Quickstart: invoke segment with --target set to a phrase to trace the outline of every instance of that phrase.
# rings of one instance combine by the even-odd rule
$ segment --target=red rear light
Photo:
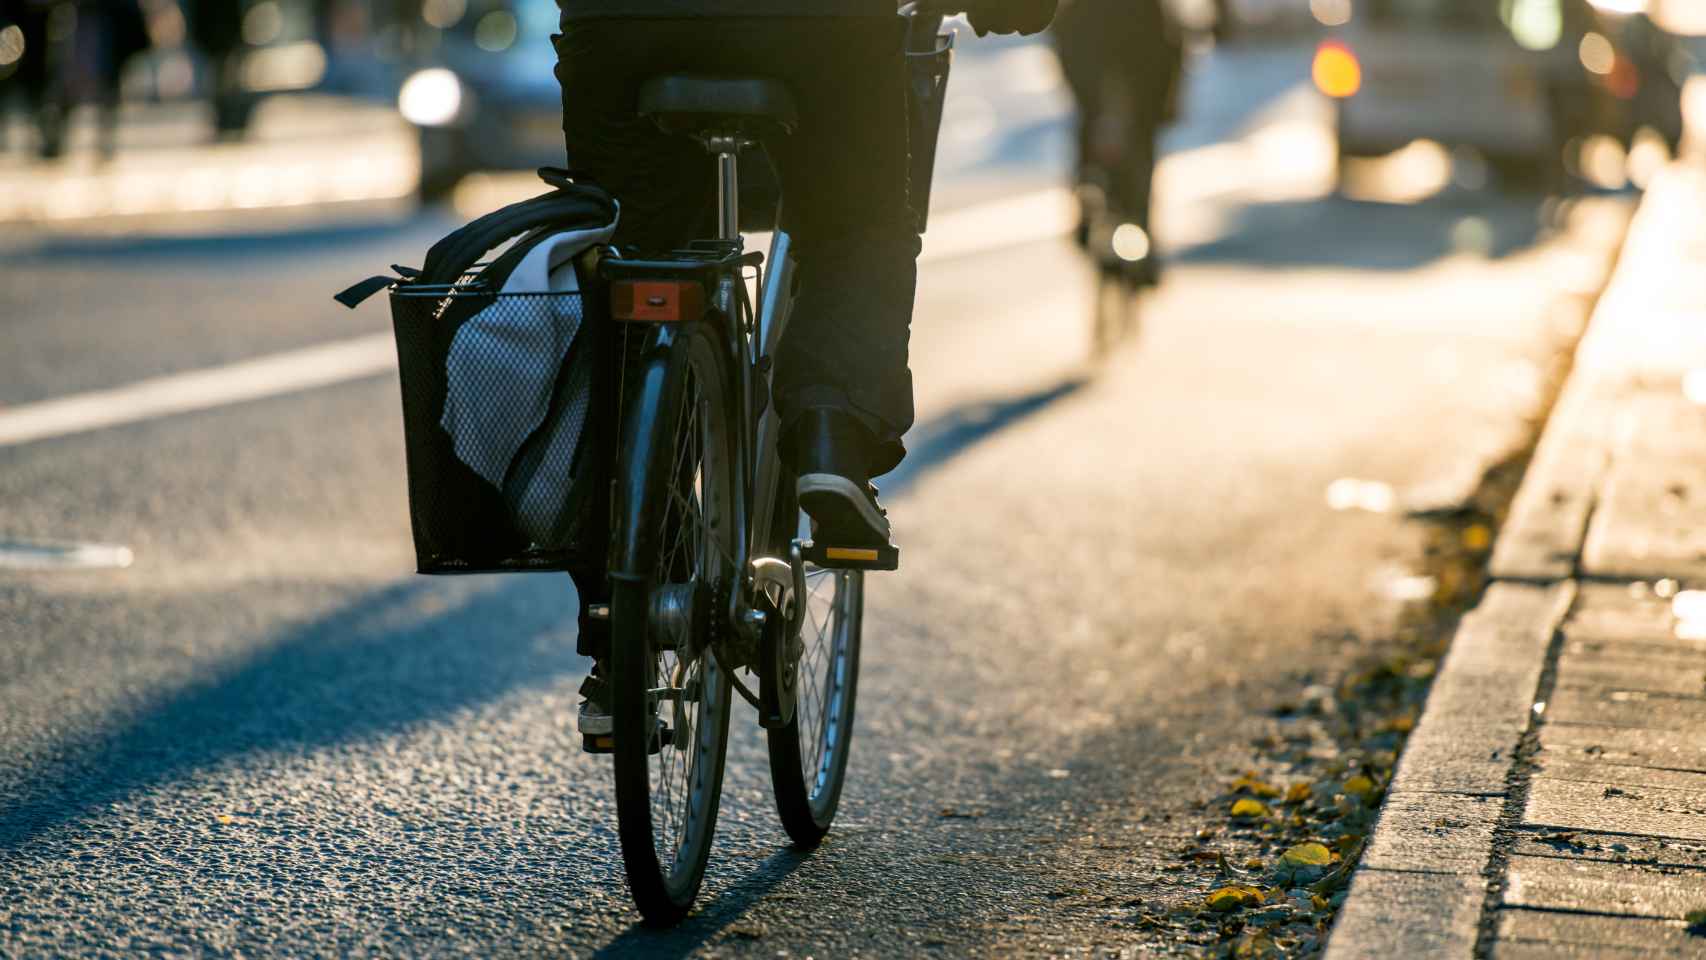
[[[635,322],[681,322],[701,319],[705,311],[703,286],[695,281],[618,281],[612,285],[612,312],[615,320]]]
[[[1353,51],[1345,43],[1335,40],[1328,40],[1321,43],[1316,53],[1312,67],[1312,77],[1318,89],[1325,95],[1338,99],[1353,97],[1362,87],[1362,68]]]

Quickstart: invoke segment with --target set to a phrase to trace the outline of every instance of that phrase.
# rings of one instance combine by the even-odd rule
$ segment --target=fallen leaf
[[[1305,781],[1299,781],[1290,785],[1284,795],[1283,803],[1290,805],[1296,805],[1304,803],[1311,799],[1313,792],[1311,785]]]
[[[1479,553],[1485,551],[1491,543],[1492,537],[1490,529],[1483,524],[1473,524],[1463,529],[1461,536],[1461,541],[1464,548],[1470,551]]]
[[[1273,939],[1263,933],[1250,933],[1239,939],[1232,955],[1239,960],[1266,960],[1283,955]]]
[[[1262,892],[1254,887],[1241,885],[1230,885],[1212,891],[1207,897],[1205,902],[1208,909],[1217,912],[1231,912],[1249,906],[1259,906],[1264,900]]]
[[[1250,772],[1241,777],[1233,783],[1232,793],[1247,793],[1257,797],[1266,798],[1272,798],[1279,797],[1282,793],[1281,789],[1272,784],[1257,778],[1254,772]]]
[[[1235,819],[1255,819],[1267,816],[1269,811],[1266,805],[1257,800],[1249,798],[1243,798],[1236,801],[1231,807],[1230,814]]]
[[[1280,880],[1287,885],[1313,883],[1327,874],[1331,868],[1334,860],[1334,853],[1321,843],[1311,841],[1295,845],[1284,852],[1276,863],[1276,873]]]
[[[1294,846],[1285,851],[1280,858],[1281,863],[1289,865],[1314,866],[1325,866],[1332,863],[1333,853],[1323,844],[1316,842],[1305,842]]]
[[[754,921],[729,927],[729,933],[738,938],[746,940],[753,940],[762,939],[768,932],[767,928],[763,923]]]
[[[1244,862],[1244,868],[1247,870],[1259,870],[1263,869],[1265,865],[1262,860],[1256,858],[1252,858]]]
[[[221,814],[216,817],[217,822],[223,825],[228,825],[234,823],[234,819],[231,815]]]
[[[1343,787],[1345,793],[1356,797],[1371,806],[1378,789],[1371,778],[1359,774],[1346,780]]]

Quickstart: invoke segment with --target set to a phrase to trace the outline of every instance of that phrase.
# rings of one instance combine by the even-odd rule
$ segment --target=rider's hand
[[[967,19],[980,37],[990,33],[1003,34],[1016,33],[1026,35],[1038,33],[1047,27],[1056,12],[1057,0],[974,0],[967,11]]]

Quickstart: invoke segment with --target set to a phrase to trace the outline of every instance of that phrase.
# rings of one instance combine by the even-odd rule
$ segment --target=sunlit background
[[[908,348],[917,412],[905,464],[880,481],[905,554],[901,573],[871,578],[854,768],[833,843],[811,859],[780,852],[756,727],[740,716],[706,910],[715,933],[749,911],[772,919],[711,948],[801,955],[818,930],[898,930],[943,955],[1057,952],[1112,936],[1159,937],[1138,921],[1181,896],[1178,845],[1226,827],[1215,798],[1260,743],[1348,767],[1364,748],[1291,740],[1371,649],[1409,629],[1405,605],[1464,602],[1496,533],[1483,488],[1533,436],[1642,199],[1684,196],[1678,180],[1706,176],[1706,0],[1180,0],[1171,6],[1183,75],[1119,89],[1120,71],[1166,55],[1150,35],[1085,62],[1065,35],[979,38],[959,19]],[[392,322],[383,295],[350,312],[331,299],[350,283],[420,265],[429,246],[473,217],[545,190],[533,169],[566,163],[549,0],[0,0],[0,854],[0,932],[47,956],[125,945],[256,954],[631,953],[604,757],[582,754],[574,719],[590,662],[576,651],[574,600],[564,577],[415,578]],[[1656,328],[1696,325],[1702,281],[1673,268],[1680,256],[1631,275]],[[1007,915],[1068,916],[1085,925],[1031,950],[954,939]],[[1154,169],[1148,210],[1123,208],[1122,191]],[[1705,369],[1664,388],[1706,405]],[[1148,887],[1092,905],[1087,893],[1128,881]],[[1115,104],[1081,124],[1077,95]],[[1621,334],[1629,349],[1663,350],[1662,339]],[[1420,660],[1368,676],[1419,677]]]
[[[122,231],[166,215],[454,201],[460,213],[491,207],[530,189],[504,174],[562,161],[558,92],[551,71],[556,10],[551,0],[257,0],[243,4],[224,31],[193,28],[196,4],[140,0],[148,34],[130,51],[110,35],[116,26],[75,3],[52,4],[35,31],[17,17],[0,29],[0,101],[5,104],[0,221]],[[1352,195],[1419,198],[1446,186],[1616,189],[1643,185],[1666,157],[1684,148],[1706,101],[1696,70],[1706,7],[1683,0],[1196,0],[1175,7],[1193,37],[1193,57],[1211,57],[1214,42],[1291,51],[1331,112],[1328,146],[1294,137],[1292,163],[1331,150],[1335,177]],[[947,129],[949,162],[998,134],[990,96],[964,80],[955,84]],[[969,46],[962,59],[1008,58],[1020,72],[999,71],[1003,84],[1038,93],[1060,88],[1058,69],[1025,53],[994,44]],[[1216,97],[1240,97],[1236,86],[1214,91]]]

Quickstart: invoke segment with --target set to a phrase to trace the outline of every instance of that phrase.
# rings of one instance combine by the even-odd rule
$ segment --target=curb
[[[1460,626],[1430,692],[1424,714],[1407,744],[1325,953],[1328,960],[1369,957],[1470,957],[1474,953],[1489,887],[1486,874],[1493,857],[1494,834],[1511,796],[1510,778],[1534,713],[1533,706],[1555,633],[1575,598],[1575,584],[1567,581],[1553,586],[1496,582]]]
[[[1578,597],[1577,576],[1610,457],[1616,406],[1608,396],[1619,388],[1605,346],[1626,322],[1623,289],[1644,282],[1642,260],[1664,226],[1663,195],[1655,189],[1637,210],[1612,273],[1575,354],[1577,361],[1548,420],[1498,539],[1489,566],[1490,584],[1480,602],[1461,622],[1431,688],[1422,717],[1408,740],[1324,953],[1327,960],[1403,957],[1469,958],[1476,956],[1491,896],[1502,888],[1496,838],[1526,794],[1520,762],[1544,707],[1536,701],[1555,653],[1555,642]]]

